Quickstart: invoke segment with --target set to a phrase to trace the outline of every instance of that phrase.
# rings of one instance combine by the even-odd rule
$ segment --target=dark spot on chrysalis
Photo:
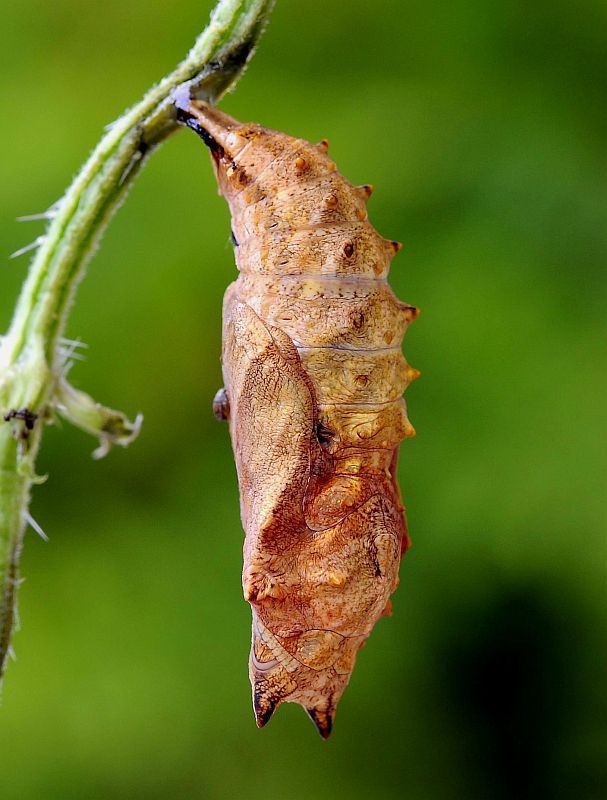
[[[213,401],[213,411],[215,418],[219,421],[226,421],[229,417],[230,408],[229,401],[226,390],[223,387],[217,391]]]
[[[229,163],[228,177],[235,181],[244,186],[249,182],[249,178],[243,166],[238,164],[235,160],[231,160],[230,165]]]
[[[230,166],[233,171],[232,175],[235,174],[235,180],[242,186],[246,186],[249,182],[249,177],[243,167],[232,160]]]
[[[318,422],[316,426],[316,434],[318,442],[324,447],[328,446],[331,442],[334,436],[334,432],[322,423]]]
[[[349,258],[354,254],[354,245],[352,242],[348,242],[344,244],[343,248],[343,252],[346,257]]]
[[[365,321],[365,317],[363,312],[358,312],[353,314],[351,319],[353,327],[358,330],[364,327]]]
[[[233,229],[231,229],[231,241],[234,246],[237,247],[239,246],[239,243],[234,233]]]

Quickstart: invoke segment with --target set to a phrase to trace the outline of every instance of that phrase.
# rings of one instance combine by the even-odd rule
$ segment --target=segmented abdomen
[[[366,202],[371,192],[370,186],[354,187],[337,172],[324,143],[316,146],[277,132],[274,147],[260,171],[256,152],[254,180],[246,179],[252,173],[247,159],[252,144],[233,160],[234,175],[240,175],[241,189],[225,193],[231,206],[237,265],[241,273],[237,282],[238,295],[267,323],[280,329],[292,339],[313,385],[324,444],[333,455],[359,450],[364,462],[365,450],[394,449],[403,438],[415,433],[407,418],[402,393],[419,372],[407,364],[400,347],[408,323],[414,319],[418,310],[396,299],[386,280],[391,260],[401,246],[380,236],[367,220]]]

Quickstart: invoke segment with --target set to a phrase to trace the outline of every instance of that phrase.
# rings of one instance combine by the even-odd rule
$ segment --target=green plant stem
[[[58,204],[49,213],[50,225],[37,250],[19,298],[9,330],[0,341],[0,567],[0,678],[4,671],[14,625],[16,589],[19,581],[19,556],[26,524],[32,483],[37,481],[34,468],[44,421],[51,421],[55,409],[89,432],[99,435],[104,448],[112,442],[125,445],[138,433],[138,424],[130,423],[124,415],[95,403],[90,397],[69,387],[64,378],[66,356],[60,344],[76,288],[105,228],[149,155],[177,126],[173,94],[185,84],[191,96],[216,102],[240,77],[270,14],[274,0],[220,0],[207,26],[183,62],[109,128]]]

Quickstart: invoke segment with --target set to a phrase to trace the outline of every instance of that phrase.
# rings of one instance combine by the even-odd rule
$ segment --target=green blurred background
[[[32,511],[51,538],[26,537],[16,662],[7,673],[0,719],[0,796],[5,800],[92,798],[438,798],[604,798],[606,789],[606,602],[604,356],[605,279],[604,100],[606,6],[590,0],[492,0],[343,2],[279,0],[271,24],[243,81],[222,105],[229,113],[314,140],[327,136],[339,168],[353,181],[376,185],[369,212],[380,233],[406,242],[390,277],[397,294],[424,311],[405,339],[405,353],[423,375],[406,396],[418,436],[403,445],[400,472],[414,546],[403,563],[393,618],[379,622],[340,704],[332,740],[322,743],[300,707],[284,705],[261,733],[254,726],[247,673],[250,619],[240,588],[242,532],[228,431],[211,414],[212,395],[220,385],[220,315],[223,290],[235,276],[227,210],[215,188],[207,154],[195,136],[183,131],[155,154],[112,224],[79,292],[67,334],[88,342],[87,360],[73,367],[71,380],[103,402],[146,417],[141,438],[98,464],[89,458],[95,442],[66,425],[47,429],[38,466],[50,479],[35,490]],[[42,211],[59,196],[108,123],[181,58],[207,20],[212,2],[141,0],[23,0],[3,7],[0,246],[6,260],[0,276],[0,330],[8,321],[29,257],[10,262],[5,257],[41,232],[41,223],[16,224],[15,216]]]

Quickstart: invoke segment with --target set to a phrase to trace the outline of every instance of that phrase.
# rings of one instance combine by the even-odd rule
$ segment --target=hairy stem
[[[183,62],[110,127],[59,202],[46,215],[50,222],[46,235],[42,237],[21,292],[8,333],[0,339],[0,679],[4,671],[14,625],[16,588],[19,581],[19,556],[27,520],[31,487],[35,480],[35,459],[40,443],[43,421],[52,419],[55,409],[79,426],[100,436],[103,453],[110,443],[127,444],[138,432],[138,422],[130,423],[124,415],[95,403],[88,395],[70,388],[64,378],[66,354],[60,343],[78,283],[112,214],[116,211],[143,164],[156,147],[178,127],[173,99],[176,92],[215,102],[237,81],[252,53],[270,13],[274,0],[220,0],[207,26]]]

